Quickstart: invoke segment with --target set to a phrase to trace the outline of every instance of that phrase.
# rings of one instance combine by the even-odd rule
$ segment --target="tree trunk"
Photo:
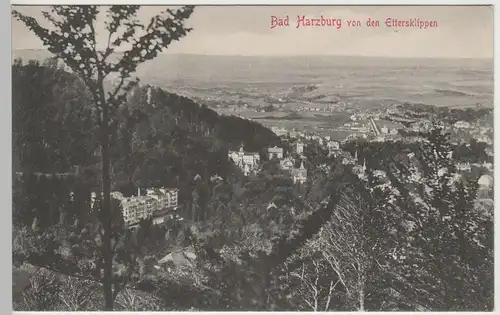
[[[111,247],[111,224],[112,219],[110,205],[110,165],[109,142],[109,105],[104,100],[104,96],[101,99],[102,104],[101,139],[102,179],[102,183],[103,201],[101,207],[101,221],[104,230],[103,245],[103,259],[104,263],[103,278],[103,286],[105,302],[105,311],[113,311],[112,265],[113,255]]]
[[[334,285],[333,280],[331,280],[327,300],[324,311],[327,312],[329,309],[333,293],[334,290],[336,286],[340,281],[339,279]]]
[[[266,311],[268,306],[270,298],[269,294],[270,278],[270,270],[268,266],[264,263],[262,267],[263,275],[263,277],[259,292],[259,310]]]
[[[358,294],[359,302],[359,307],[358,311],[363,312],[365,311],[364,300],[365,296],[364,287],[364,275],[361,273],[358,277],[358,284],[359,296]]]
[[[192,203],[191,214],[191,218],[193,222],[197,222],[196,213],[196,202],[194,202]]]

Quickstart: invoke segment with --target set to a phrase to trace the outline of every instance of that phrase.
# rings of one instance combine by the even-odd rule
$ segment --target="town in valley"
[[[487,35],[493,32],[493,14],[486,6],[379,7],[351,6],[334,7],[184,6],[175,9],[134,5],[72,6],[12,6],[12,309],[23,312],[154,311],[493,311],[494,307],[494,165],[493,46]],[[346,37],[340,17],[348,24],[350,16],[382,21],[390,18],[405,36],[400,36],[386,27],[358,28]],[[454,22],[464,16],[471,17],[466,31]],[[279,31],[297,15],[297,25],[284,32]],[[375,47],[364,44],[372,38],[385,42]],[[439,25],[424,25],[439,16]],[[321,37],[330,27],[332,39]],[[317,55],[317,47],[330,55]],[[144,21],[143,12],[153,16]]]

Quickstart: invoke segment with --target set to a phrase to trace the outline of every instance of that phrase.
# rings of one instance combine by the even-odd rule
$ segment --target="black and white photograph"
[[[364,6],[342,5],[224,5],[71,5],[11,5],[12,55],[12,310],[25,312],[174,311],[390,312],[494,311],[494,112],[494,5],[392,5]]]

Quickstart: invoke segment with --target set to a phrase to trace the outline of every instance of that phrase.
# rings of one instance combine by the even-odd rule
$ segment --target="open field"
[[[170,55],[164,54],[138,68],[137,74],[142,83],[152,84],[194,99],[212,108],[221,104],[230,105],[245,105],[260,108],[271,105],[279,106],[281,111],[293,110],[304,106],[312,108],[323,108],[337,102],[345,102],[349,108],[372,107],[381,107],[405,102],[420,103],[441,106],[468,107],[479,103],[487,107],[493,107],[493,60],[485,59],[428,59],[424,61],[419,59],[394,59],[359,57],[344,57],[310,56],[278,58],[271,57],[215,56],[189,55]],[[34,59],[43,60],[51,55],[47,52],[33,50],[15,50],[12,58]]]

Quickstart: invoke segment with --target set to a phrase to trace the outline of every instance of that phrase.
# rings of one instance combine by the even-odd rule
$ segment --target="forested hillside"
[[[205,178],[217,174],[222,177],[235,171],[228,162],[227,151],[244,145],[245,150],[263,152],[266,147],[281,143],[279,139],[268,129],[257,123],[237,117],[220,116],[215,112],[188,99],[151,86],[140,86],[132,91],[126,104],[118,109],[117,118],[112,124],[114,132],[112,136],[112,170],[115,189],[130,193],[137,187],[153,187],[161,185],[182,188],[197,174]],[[77,77],[58,68],[51,60],[42,65],[33,60],[24,65],[21,60],[16,60],[13,66],[13,152],[14,170],[18,172],[64,173],[73,171],[77,168],[98,177],[99,159],[98,135],[89,94]]]
[[[491,161],[480,143],[453,148],[447,133],[437,125],[415,142],[372,142],[357,140],[345,143],[339,156],[329,156],[328,150],[310,140],[306,142],[303,161],[291,154],[307,168],[307,182],[295,185],[288,172],[281,169],[278,160],[262,160],[258,174],[245,176],[227,159],[227,150],[243,144],[247,150],[261,151],[276,144],[288,149],[293,143],[280,140],[269,130],[254,122],[234,117],[224,117],[187,99],[150,86],[141,86],[132,91],[126,103],[112,115],[112,173],[114,189],[130,194],[138,187],[168,186],[179,188],[185,220],[170,219],[163,225],[153,225],[151,219],[141,221],[137,230],[125,229],[119,203],[112,204],[113,260],[113,281],[115,310],[138,311],[202,310],[351,311],[485,311],[493,309],[493,214],[491,186],[478,186],[480,171],[463,174],[456,169],[459,162],[481,163]],[[34,62],[24,65],[18,60],[13,66],[13,137],[14,171],[23,173],[13,184],[13,217],[14,309],[20,311],[90,311],[103,309],[102,295],[98,294],[102,281],[102,226],[99,200],[91,198],[91,191],[99,191],[97,130],[88,95],[78,79],[50,64],[42,65]],[[35,172],[73,174],[65,178],[43,176],[37,179]],[[211,181],[210,176],[219,174],[223,180]]]

